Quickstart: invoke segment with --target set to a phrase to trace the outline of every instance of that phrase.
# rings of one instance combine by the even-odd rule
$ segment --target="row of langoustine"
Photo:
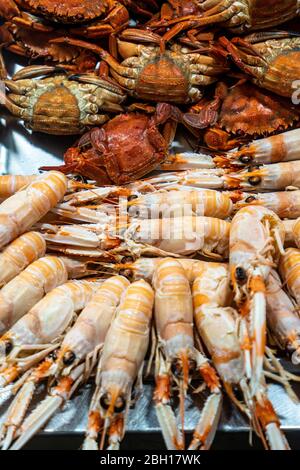
[[[122,276],[111,277],[103,282],[100,287],[85,281],[69,283],[56,289],[69,300],[72,291],[73,309],[82,312],[64,338],[51,346],[45,344],[46,354],[56,349],[56,354],[27,356],[19,370],[25,379],[16,383],[16,390],[22,387],[9,409],[1,429],[4,448],[8,448],[13,440],[17,438],[11,449],[19,449],[35,434],[86,379],[99,361],[96,383],[96,390],[91,403],[84,449],[97,449],[98,434],[101,448],[107,443],[110,449],[118,449],[124,435],[134,381],[140,376],[149,341],[153,305],[157,342],[155,357],[155,372],[156,388],[154,394],[155,406],[166,444],[171,449],[183,449],[185,445],[184,434],[184,416],[185,398],[191,386],[192,379],[200,375],[211,393],[201,413],[190,447],[194,449],[210,447],[219,421],[222,404],[222,385],[235,405],[250,419],[256,417],[258,429],[264,432],[271,448],[288,449],[288,444],[280,429],[278,419],[266,395],[266,388],[261,385],[254,398],[254,408],[250,399],[250,391],[243,358],[243,351],[236,330],[237,315],[231,307],[232,295],[230,287],[230,273],[227,265],[209,263],[200,265],[191,288],[185,269],[179,261],[166,258],[157,264],[151,285],[143,280],[131,284]],[[26,412],[37,384],[50,378],[51,387],[47,397],[36,409],[25,418]],[[39,314],[41,325],[50,320],[50,303],[57,297],[54,291],[36,306],[36,313],[43,304]],[[171,406],[171,394],[179,387],[182,432],[177,427],[175,416]],[[211,363],[195,344],[194,329],[205,345],[211,358]],[[10,351],[6,358],[6,367],[16,366],[15,355]],[[242,402],[236,397],[233,389],[239,383],[243,396]],[[2,368],[1,377],[6,376]],[[49,336],[43,340],[49,342]]]

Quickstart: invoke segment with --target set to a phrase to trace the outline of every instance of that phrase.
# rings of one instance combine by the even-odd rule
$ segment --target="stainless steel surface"
[[[76,138],[68,138],[38,134],[33,134],[7,114],[3,114],[1,109],[0,128],[0,173],[25,174],[36,174],[40,165],[56,165],[62,163],[62,156],[66,149],[73,143]],[[80,434],[84,431],[87,418],[87,412],[92,392],[92,385],[87,385],[50,421],[43,432],[47,435],[70,433]],[[126,432],[160,432],[152,401],[153,383],[145,383],[143,395],[130,413]],[[270,397],[281,420],[284,429],[293,430],[300,430],[300,405],[292,401],[281,386],[276,384],[270,384],[269,391]],[[220,426],[220,430],[234,432],[245,431],[249,428],[243,416],[225,399]],[[187,431],[193,430],[198,420],[204,400],[204,396],[196,397],[195,395],[187,399],[186,426]],[[4,395],[0,395],[0,414],[3,418],[9,402]],[[45,391],[42,386],[35,399],[35,404],[44,397]],[[9,61],[9,69],[11,73],[13,68]],[[182,144],[178,144],[182,149]]]

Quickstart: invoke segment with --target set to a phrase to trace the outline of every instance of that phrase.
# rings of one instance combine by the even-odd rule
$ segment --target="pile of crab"
[[[3,449],[21,449],[88,380],[96,386],[88,412],[84,449],[119,449],[131,409],[142,393],[143,380],[148,376],[156,382],[152,401],[167,449],[210,449],[219,424],[225,395],[262,441],[264,447],[274,450],[290,449],[268,392],[269,381],[279,382],[292,401],[299,402],[291,385],[300,378],[284,368],[280,358],[284,353],[295,366],[300,364],[300,143],[300,31],[296,21],[300,14],[300,0],[186,0],[182,1],[0,0],[0,41],[2,49],[7,49],[0,61],[0,71],[6,90],[2,103],[3,120],[9,111],[31,131],[55,135],[80,135],[64,156],[64,164],[56,168],[41,166],[42,175],[0,175],[0,391],[10,399],[0,427],[0,442]],[[189,444],[185,435],[185,415],[188,399],[199,412],[199,419]],[[7,53],[28,57],[30,64],[9,77],[6,67]],[[175,153],[173,143],[181,136],[191,143],[192,152]],[[40,384],[45,384],[45,399],[34,409],[31,403]],[[204,407],[198,407],[197,396],[206,396]]]

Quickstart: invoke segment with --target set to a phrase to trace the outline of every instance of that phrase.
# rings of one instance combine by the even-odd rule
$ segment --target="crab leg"
[[[62,43],[71,45],[83,48],[91,51],[95,53],[101,57],[112,69],[114,71],[119,75],[123,75],[129,78],[136,78],[136,72],[132,69],[128,67],[124,67],[118,63],[118,61],[105,50],[99,46],[95,44],[89,43],[82,40],[63,37],[61,38],[57,38],[50,41],[53,43]]]

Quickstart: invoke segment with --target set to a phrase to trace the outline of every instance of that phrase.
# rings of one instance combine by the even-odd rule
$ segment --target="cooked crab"
[[[225,83],[219,82],[216,88],[215,97],[212,101],[204,99],[190,109],[190,113],[184,115],[185,122],[195,127],[203,129],[208,128],[205,132],[204,137],[204,142],[209,148],[226,151],[234,148],[238,146],[246,140],[253,140],[253,138],[270,135],[276,132],[281,132],[290,128],[298,122],[300,117],[300,111],[293,107],[290,102],[269,92],[263,91],[256,86],[248,82],[244,83],[240,83],[230,89]]]
[[[135,113],[131,112],[117,116],[100,128],[96,128],[86,134],[72,147],[66,153],[64,159],[65,165],[55,168],[67,174],[78,174],[93,180],[96,180],[98,184],[125,184],[142,177],[153,170],[168,157],[168,148],[173,136],[172,126],[165,125],[175,121],[175,126],[181,115],[177,109],[168,104],[160,103],[154,111],[153,116],[141,112]],[[51,167],[43,167],[40,169],[48,171]]]
[[[119,1],[111,0],[32,0],[0,0],[0,15],[6,19],[11,19],[17,16],[20,16],[20,13],[24,11],[51,21],[66,24],[84,23],[105,17],[111,14],[115,14],[115,9],[120,7]]]
[[[245,39],[239,38],[235,38],[231,41],[224,37],[220,39],[220,44],[226,49],[227,53],[241,70],[250,76],[254,83],[279,95],[290,98],[292,97],[295,91],[295,83],[298,83],[300,75],[300,36],[294,36],[288,33],[274,32],[266,32],[249,36]]]
[[[47,33],[53,32],[57,25],[55,23],[68,27],[68,34],[82,35],[89,38],[98,37],[103,37],[115,32],[127,25],[129,20],[129,15],[125,6],[115,0],[103,0],[99,1],[89,0],[0,0],[0,16],[6,20],[6,27],[14,25]],[[76,26],[72,28],[71,25]]]
[[[122,112],[121,104],[127,97],[116,83],[99,77],[94,74],[86,74],[69,76],[63,71],[54,67],[46,66],[31,66],[22,69],[13,76],[11,80],[3,80],[9,92],[4,98],[4,106],[14,115],[25,122],[26,127],[34,131],[60,135],[67,135],[83,133],[90,127],[104,123],[108,118],[107,112]]]
[[[160,17],[156,18],[149,22],[148,26],[155,30],[164,28],[165,30],[169,29],[166,34],[166,38],[170,39],[183,31],[195,28],[202,28],[209,25],[217,25],[221,23],[222,26],[230,29],[237,33],[258,30],[262,30],[276,26],[292,19],[300,15],[300,4],[299,0],[194,0],[169,0],[162,6]]]
[[[46,64],[51,63],[57,64],[62,66],[66,69],[76,71],[80,73],[94,70],[98,61],[97,56],[89,51],[65,44],[57,44],[51,43],[51,40],[61,36],[62,30],[46,31],[35,30],[33,35],[32,26],[25,25],[23,26],[9,22],[5,22],[0,28],[0,44],[4,45],[6,49],[21,56],[29,57],[32,60],[39,59],[43,59]]]
[[[111,55],[97,45],[78,40],[67,38],[62,38],[52,41],[56,43],[65,43],[84,48],[98,54],[109,65],[111,74],[120,85],[126,89],[131,96],[141,99],[159,102],[168,102],[180,104],[197,102],[202,96],[204,87],[217,81],[220,75],[228,70],[228,66],[222,57],[215,58],[209,53],[209,48],[203,49],[203,53],[175,44],[163,52],[160,47],[161,37],[150,32],[133,29],[129,29],[122,32],[117,42],[119,52],[124,60],[121,64]],[[149,45],[138,44],[139,42],[149,44]]]

